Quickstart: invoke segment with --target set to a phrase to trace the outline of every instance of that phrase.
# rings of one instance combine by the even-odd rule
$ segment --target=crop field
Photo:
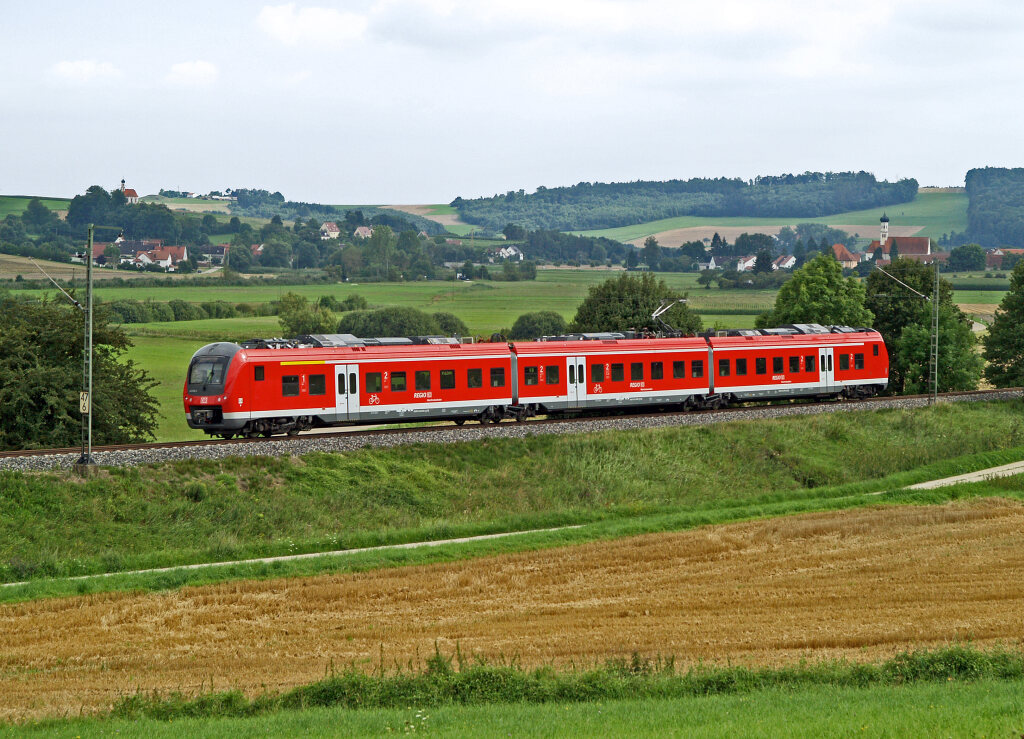
[[[999,498],[935,506],[883,507],[789,517],[431,565],[285,580],[242,581],[162,593],[97,595],[0,606],[1,694],[0,716],[8,720],[102,710],[130,692],[238,688],[251,695],[319,680],[333,663],[371,669],[407,665],[420,669],[435,647],[499,661],[514,658],[523,665],[589,665],[614,656],[673,654],[681,663],[790,664],[804,658],[845,657],[858,662],[881,658],[910,648],[964,641],[980,646],[1024,640],[1024,504]]]
[[[624,227],[578,232],[590,236],[603,236],[625,242],[636,242],[654,234],[663,245],[674,246],[693,238],[703,238],[705,230],[736,230],[737,234],[745,230],[755,230],[759,227],[778,227],[807,222],[825,224],[860,234],[864,238],[877,238],[880,217],[885,211],[892,220],[889,231],[894,235],[913,235],[899,230],[912,227],[915,234],[936,238],[951,231],[965,231],[967,224],[967,195],[963,191],[944,189],[931,190],[922,188],[913,202],[888,207],[849,212],[814,218],[703,217],[687,216],[666,219]],[[673,233],[682,229],[693,229],[694,233]]]
[[[161,196],[147,196],[141,200],[148,203],[162,204],[173,210],[177,210],[198,213],[230,213],[228,201],[220,201],[191,198],[169,198]]]

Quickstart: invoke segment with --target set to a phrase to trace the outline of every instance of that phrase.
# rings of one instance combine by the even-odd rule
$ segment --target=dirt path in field
[[[386,665],[422,664],[437,642],[447,652],[458,642],[465,653],[519,658],[524,665],[590,663],[612,656],[674,654],[680,659],[774,664],[829,655],[871,660],[913,647],[970,639],[976,646],[1024,640],[1024,504],[988,499],[933,507],[889,507],[791,517],[479,559],[464,562],[301,579],[233,583],[148,595],[110,594],[34,602],[0,607],[0,717],[8,719],[96,710],[135,690],[199,690],[238,687],[252,694],[320,679],[330,664],[340,668],[352,663],[371,670],[383,655]]]
[[[653,234],[662,247],[677,247],[687,242],[712,238],[715,233],[725,240],[733,243],[742,233],[762,233],[776,236],[783,226],[779,225],[750,225],[746,226],[700,226],[667,230]],[[830,223],[829,226],[853,234],[858,234],[862,237],[878,238],[878,225],[847,225]],[[923,226],[890,226],[890,236],[913,236],[921,230]],[[647,236],[627,242],[642,247]],[[789,225],[793,229],[798,224],[794,223]]]

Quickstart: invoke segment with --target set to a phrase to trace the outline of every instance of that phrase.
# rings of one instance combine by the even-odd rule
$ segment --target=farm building
[[[323,222],[320,228],[320,236],[322,240],[336,239],[340,238],[341,231],[337,224],[333,221]]]

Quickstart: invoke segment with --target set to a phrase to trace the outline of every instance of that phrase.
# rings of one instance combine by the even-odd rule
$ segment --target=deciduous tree
[[[780,287],[774,309],[757,317],[756,325],[760,328],[795,323],[815,323],[830,325],[870,326],[873,318],[871,313],[865,306],[865,288],[859,281],[853,278],[842,278],[842,268],[831,255],[820,255],[805,263],[803,267],[794,271],[792,277]]]
[[[82,388],[83,315],[74,308],[46,301],[25,301],[0,297],[0,449],[19,449],[75,446],[80,440],[79,394]],[[94,320],[93,413],[93,440],[96,445],[151,440],[157,427],[158,404],[150,392],[157,384],[146,372],[122,356],[131,345],[121,328],[109,326],[107,312],[98,308]]]
[[[518,317],[513,324],[509,335],[509,339],[520,340],[526,340],[537,339],[544,336],[554,336],[566,333],[567,324],[560,314],[553,311],[539,311],[524,314]]]
[[[650,317],[663,299],[679,299],[683,296],[669,288],[664,281],[648,273],[636,276],[624,272],[619,278],[612,278],[590,288],[588,295],[580,305],[570,327],[572,331],[587,332],[638,330],[645,328],[660,329],[660,324]],[[701,318],[684,305],[677,304],[663,315],[662,319],[683,333],[695,333],[701,329]]]
[[[1019,261],[1014,268],[1010,278],[1010,290],[1004,297],[995,314],[995,318],[984,341],[984,356],[988,363],[985,369],[985,378],[998,387],[1007,387],[1024,385],[1024,261]]]

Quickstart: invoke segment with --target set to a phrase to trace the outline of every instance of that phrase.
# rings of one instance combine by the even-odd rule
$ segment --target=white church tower
[[[880,237],[880,246],[884,247],[887,243],[889,227],[889,218],[883,211],[883,215],[880,219],[881,228]]]

